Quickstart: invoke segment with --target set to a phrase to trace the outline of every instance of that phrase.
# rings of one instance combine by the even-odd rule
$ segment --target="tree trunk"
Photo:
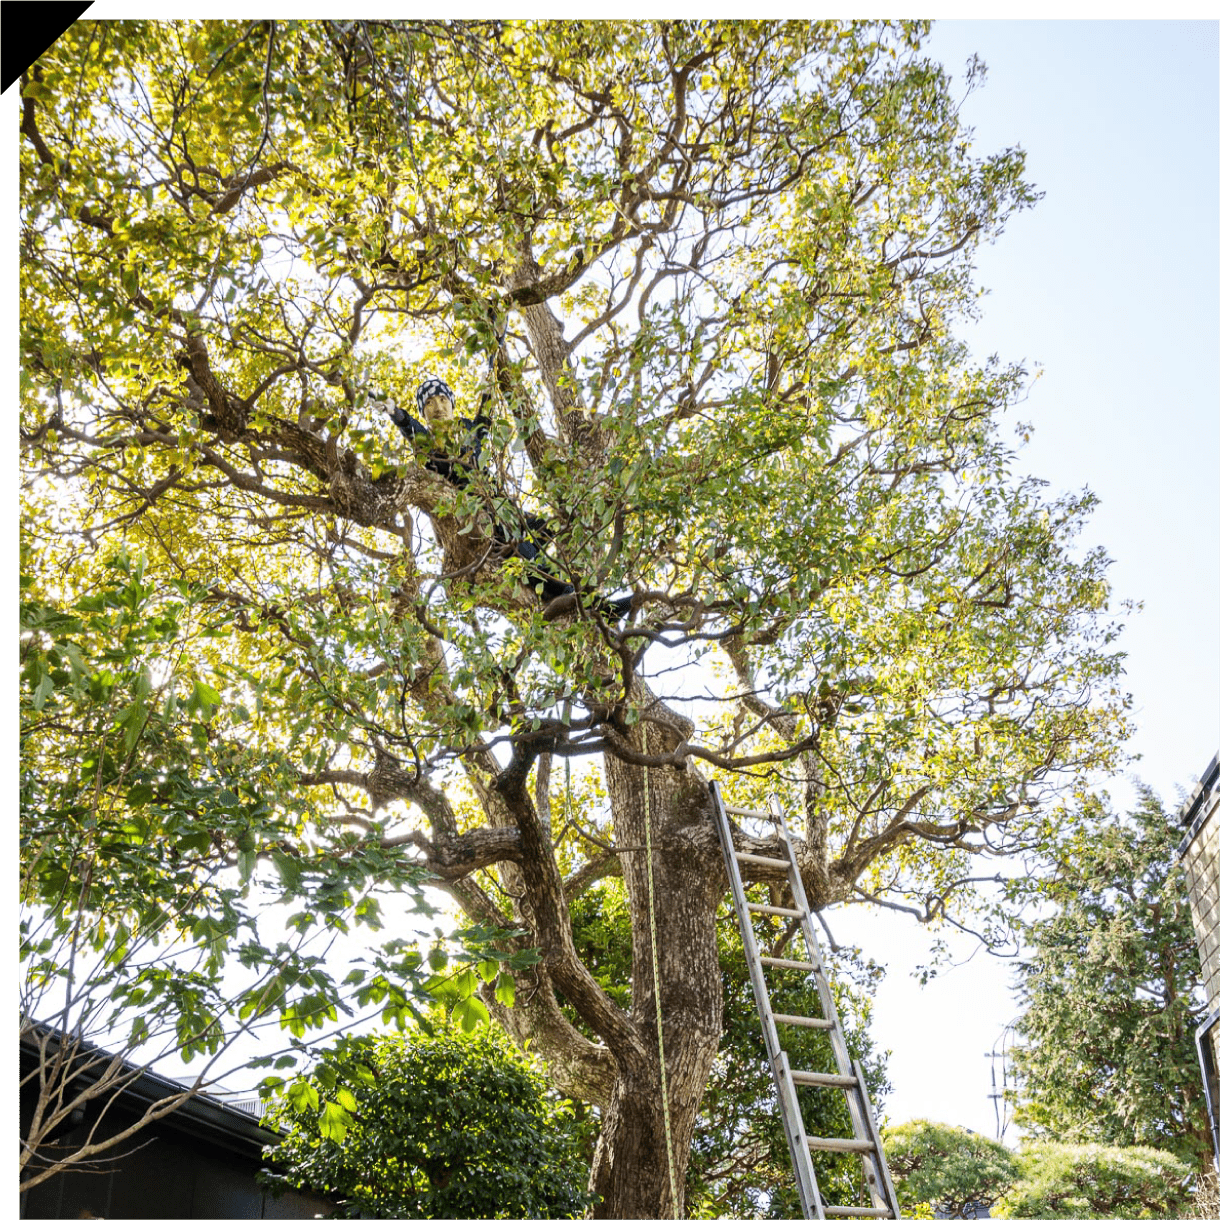
[[[723,884],[723,867],[705,835],[684,833],[702,826],[709,814],[707,786],[692,768],[641,768],[607,755],[607,774],[618,845],[623,852],[623,871],[631,912],[633,947],[632,1019],[640,1031],[644,1055],[621,1060],[610,1104],[604,1109],[601,1134],[593,1165],[592,1187],[603,1198],[593,1214],[600,1217],[681,1216],[690,1143],[706,1082],[718,1049],[722,1025],[722,991],[714,919]],[[652,951],[654,917],[660,981],[661,1032],[665,1055],[664,1090],[661,1076]],[[652,752],[673,748],[673,729],[653,724],[647,729]],[[642,753],[642,733],[637,726],[626,744]],[[651,900],[645,840],[653,842]],[[663,1092],[668,1096],[670,1131],[667,1141]],[[672,1151],[674,1187],[671,1191],[669,1147]]]

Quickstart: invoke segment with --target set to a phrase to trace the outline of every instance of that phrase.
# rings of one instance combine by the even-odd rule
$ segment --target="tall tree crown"
[[[150,571],[204,585],[238,625],[211,649],[277,682],[239,732],[245,748],[274,750],[296,800],[417,856],[477,920],[522,934],[542,953],[524,1005],[492,1007],[517,1036],[536,1038],[565,1088],[600,1104],[647,1074],[652,983],[636,976],[629,1013],[598,987],[573,945],[567,902],[613,872],[626,881],[637,972],[646,962],[642,815],[656,810],[664,944],[688,944],[691,1081],[703,1081],[719,1034],[720,990],[691,981],[716,965],[713,917],[722,889],[704,782],[718,773],[743,804],[776,789],[803,831],[799,850],[812,902],[893,901],[931,922],[967,908],[976,856],[1015,849],[1042,828],[1041,812],[1090,769],[1114,764],[1125,728],[1102,552],[1076,552],[1089,494],[1057,496],[1015,473],[1003,415],[1025,392],[1023,368],[972,359],[953,329],[977,308],[973,253],[1034,199],[1019,149],[975,156],[947,73],[918,52],[924,23],[402,21],[76,23],[22,79],[22,396],[27,534],[44,583],[88,586],[92,553],[124,543],[149,555]],[[483,413],[480,463],[453,466],[457,422],[410,446],[377,407],[409,404],[427,374],[454,386],[460,418]],[[560,800],[550,781],[553,757],[594,759],[588,802]],[[562,1014],[553,985],[586,1023],[581,1032]],[[258,679],[224,695],[254,699]]]

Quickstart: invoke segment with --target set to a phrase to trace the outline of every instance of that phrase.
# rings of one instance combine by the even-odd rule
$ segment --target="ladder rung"
[[[798,918],[802,916],[803,912],[797,909],[770,905],[746,902],[748,910],[755,912],[775,915],[777,916]]]
[[[854,1077],[841,1075],[791,1070],[791,1077],[795,1083],[820,1087],[843,1088],[855,1088],[859,1085]]]
[[[767,812],[759,812],[731,805],[724,805],[725,812],[732,817],[760,820],[776,823],[774,814]]]
[[[868,1217],[893,1218],[893,1213],[887,1208],[871,1208],[840,1206],[829,1206],[824,1208],[824,1215],[828,1216],[857,1217]]]
[[[768,866],[786,871],[789,867],[789,861],[776,858],[760,856],[752,854],[734,851],[734,854],[738,860],[759,865]]]
[[[875,1146],[870,1140],[818,1137],[806,1136],[807,1144],[811,1150],[835,1151],[840,1152],[875,1152]]]
[[[816,1029],[828,1030],[834,1028],[834,1022],[826,1018],[816,1018],[787,1014],[772,1013],[773,1019],[778,1023],[793,1025]]]
[[[760,961],[765,965],[782,968],[796,969],[814,972],[821,970],[817,963],[794,959],[760,956]]]

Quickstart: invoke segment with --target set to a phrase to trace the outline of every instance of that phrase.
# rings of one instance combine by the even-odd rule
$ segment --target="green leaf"
[[[455,1004],[452,1012],[453,1018],[459,1022],[464,1032],[471,1033],[478,1025],[489,1023],[490,1015],[484,1003],[476,995],[471,995]]]
[[[188,705],[191,709],[206,713],[210,709],[219,705],[222,701],[221,695],[212,687],[201,680],[194,680],[192,692]]]
[[[54,690],[54,682],[49,674],[44,674],[37,686],[32,697],[32,704],[35,710],[42,710],[47,699]]]
[[[134,748],[149,719],[148,710],[140,706],[134,706],[125,713],[123,719],[123,750],[126,754]]]
[[[513,975],[506,972],[500,974],[496,981],[495,994],[496,1001],[507,1007],[513,1007],[515,995],[515,979]]]
[[[287,1094],[290,1103],[297,1113],[302,1113],[308,1110],[317,1111],[320,1103],[319,1095],[315,1087],[307,1080],[298,1080],[289,1087]]]
[[[338,1143],[342,1143],[346,1135],[352,1119],[342,1105],[327,1100],[319,1117],[319,1128],[323,1138]]]

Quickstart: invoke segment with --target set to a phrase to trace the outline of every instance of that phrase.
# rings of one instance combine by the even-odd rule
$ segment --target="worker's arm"
[[[468,448],[458,460],[437,448],[430,448],[424,451],[423,465],[460,488],[467,483],[469,471],[477,461],[480,453],[482,440],[490,420],[481,414],[476,421],[464,420],[459,421],[470,430],[466,433]],[[435,442],[434,435],[424,424],[389,400],[383,401],[370,399],[368,405],[392,420],[404,436],[414,444],[419,441]]]
[[[431,439],[431,434],[427,427],[408,413],[394,404],[393,400],[385,400],[369,399],[369,407],[387,416],[407,439],[413,441],[419,437]]]
[[[472,419],[462,417],[458,421],[465,429],[462,457],[463,462],[471,468],[478,466],[480,462],[483,443],[487,436],[491,421],[490,417],[481,412]]]

